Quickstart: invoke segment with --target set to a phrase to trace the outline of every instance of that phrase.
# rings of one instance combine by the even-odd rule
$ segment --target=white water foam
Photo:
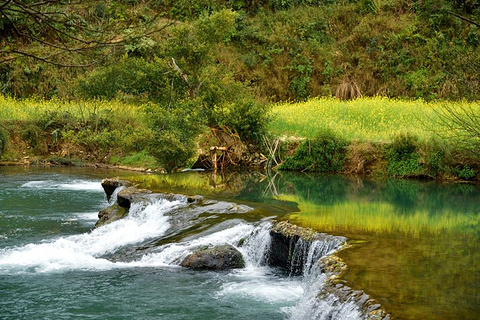
[[[84,191],[92,191],[103,192],[103,189],[101,185],[98,181],[76,180],[66,181],[68,182],[63,182],[52,180],[42,180],[40,181],[32,181],[25,183],[20,186],[22,188],[31,188],[47,190],[61,190]]]
[[[327,275],[319,270],[318,261],[321,257],[329,255],[336,251],[341,244],[345,241],[343,237],[328,236],[322,241],[315,241],[308,247],[299,240],[294,250],[294,255],[303,256],[303,262],[304,264],[302,286],[304,289],[304,294],[298,302],[296,306],[290,309],[290,320],[303,320],[307,319],[326,320],[359,320],[362,318],[361,313],[356,304],[350,301],[342,302],[332,294],[327,294],[324,298],[319,298],[318,295],[327,280]],[[297,258],[292,261],[294,263]]]
[[[162,199],[157,199],[147,203],[133,204],[127,217],[96,229],[88,233],[60,238],[54,241],[28,245],[11,249],[0,250],[0,272],[47,272],[69,270],[88,270],[109,269],[127,265],[120,263],[114,263],[100,257],[105,254],[114,252],[124,246],[141,242],[151,238],[160,236],[166,232],[170,226],[168,218],[165,213],[181,205],[180,201],[170,201]]]
[[[145,255],[140,261],[133,263],[138,266],[173,266],[178,265],[190,253],[197,248],[205,246],[214,246],[226,244],[237,246],[240,241],[254,230],[254,225],[244,223],[240,223],[232,227],[210,234],[208,234],[199,238],[178,243],[172,243],[165,245],[160,248],[160,252]]]
[[[98,212],[96,211],[94,212],[89,212],[77,213],[73,214],[73,216],[72,220],[79,220],[91,222],[93,221],[93,222],[98,220]]]
[[[264,301],[268,303],[291,302],[296,302],[302,297],[304,290],[300,281],[296,281],[287,279],[281,279],[274,277],[268,277],[264,276],[254,280],[238,282],[230,282],[223,285],[221,289],[217,294],[217,298],[226,297],[231,297],[250,298],[259,301]]]

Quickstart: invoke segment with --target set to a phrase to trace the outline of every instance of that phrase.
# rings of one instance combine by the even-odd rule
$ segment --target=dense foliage
[[[81,4],[58,1],[50,1],[42,7],[43,20],[38,23],[21,9],[19,1],[9,1],[1,6],[0,31],[0,91],[20,97],[33,95],[67,97],[76,97],[75,79],[90,75],[92,71],[106,73],[121,59],[142,58],[153,64],[159,58],[166,62],[175,57],[183,75],[188,76],[190,90],[199,89],[211,70],[229,74],[237,81],[250,88],[259,97],[269,100],[305,99],[309,97],[333,95],[346,85],[354,86],[365,96],[381,95],[430,99],[476,99],[480,93],[478,75],[480,71],[480,29],[479,25],[480,5],[477,0],[462,1],[450,0],[421,1],[383,0],[351,0],[347,1],[321,0],[275,0],[255,1],[229,0],[201,1],[118,1],[100,2],[87,1]],[[76,65],[85,68],[64,68]]]
[[[287,158],[280,168],[284,170],[311,171],[327,173],[330,172],[342,172],[346,153],[347,142],[341,138],[337,137],[333,132],[325,130],[318,133],[318,134],[315,138],[304,141],[298,148],[295,155]]]
[[[1,128],[0,129],[0,156],[2,155],[6,147],[7,139],[5,131]]]
[[[468,104],[464,100],[476,101],[480,95],[480,49],[480,1],[435,0],[419,1],[387,0],[182,0],[178,1],[130,0],[72,2],[59,0],[45,2],[11,0],[0,3],[0,103],[9,104],[5,97],[29,99],[19,110],[30,109],[29,100],[37,104],[31,121],[18,128],[10,122],[8,128],[38,155],[80,153],[64,146],[68,143],[80,147],[97,159],[137,159],[153,165],[152,156],[166,169],[173,170],[188,163],[199,149],[198,135],[219,128],[249,145],[259,146],[267,129],[276,135],[307,136],[310,140],[297,150],[312,162],[298,165],[288,159],[284,167],[325,171],[341,171],[343,159],[333,157],[346,155],[346,143],[342,139],[393,143],[382,152],[389,174],[402,176],[421,175],[435,176],[446,171],[466,178],[474,176],[479,136],[475,102]],[[438,143],[423,135],[419,118],[446,128],[452,142],[452,132],[456,132],[458,141],[467,141],[462,147],[468,154]],[[421,101],[439,100],[462,100],[459,112],[448,105],[437,114]],[[281,110],[276,114],[268,113],[267,102],[308,101],[299,108],[286,107],[289,117]],[[401,98],[420,98],[413,102],[378,97],[362,105],[326,98],[335,95],[341,99],[379,96]],[[46,101],[74,101],[69,105],[37,112]],[[1,119],[16,120],[11,108],[4,108]],[[331,129],[333,133],[317,137],[318,129]],[[313,123],[308,120],[313,115],[322,115]],[[398,138],[399,132],[408,132],[406,137]],[[433,129],[432,134],[441,135],[440,130]],[[312,159],[312,146],[318,149]]]

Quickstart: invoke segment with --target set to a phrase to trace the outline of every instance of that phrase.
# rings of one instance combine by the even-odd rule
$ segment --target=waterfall
[[[341,299],[332,293],[321,294],[326,288],[329,275],[322,270],[319,265],[319,259],[327,256],[338,250],[341,245],[345,243],[345,238],[336,236],[326,235],[322,240],[306,241],[300,239],[294,244],[293,255],[290,265],[290,273],[296,271],[301,262],[303,269],[303,275],[302,284],[304,289],[304,293],[296,306],[291,311],[291,320],[302,320],[306,319],[327,320],[353,320],[362,319],[362,314],[357,304],[353,301],[341,301]]]
[[[271,222],[264,222],[256,227],[247,237],[239,249],[242,253],[244,257],[245,262],[247,266],[256,266],[256,267],[265,265],[266,259],[267,254],[270,247],[271,239],[270,234]]]

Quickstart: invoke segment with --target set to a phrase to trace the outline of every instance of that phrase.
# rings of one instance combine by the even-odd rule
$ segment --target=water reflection
[[[193,173],[169,176],[148,176],[144,181],[146,187],[174,192],[199,193],[217,198],[225,198],[257,204],[264,215],[281,212],[290,213],[279,217],[323,232],[347,236],[353,244],[352,248],[342,251],[341,255],[350,267],[344,278],[351,287],[364,290],[381,302],[394,317],[401,319],[474,319],[480,312],[480,189],[478,185],[462,184],[449,184],[404,180],[374,180],[325,175],[250,172],[246,174],[232,173],[213,178],[207,173]]]

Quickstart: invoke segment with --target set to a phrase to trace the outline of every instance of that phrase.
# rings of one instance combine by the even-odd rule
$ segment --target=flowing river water
[[[381,303],[394,319],[476,319],[480,313],[480,192],[478,186],[464,184],[452,185],[396,180],[376,181],[330,176],[311,176],[296,174],[233,173],[221,176],[195,172],[167,175],[146,175],[79,168],[44,168],[0,167],[0,319],[332,319],[360,319],[360,314],[353,305],[336,301],[317,301],[316,296],[325,279],[311,266],[300,276],[290,276],[282,270],[267,267],[264,261],[269,242],[269,228],[275,220],[286,220],[337,236],[346,236],[352,246],[338,253],[350,267],[343,280],[354,289],[363,290]],[[156,198],[133,205],[127,218],[93,230],[99,211],[109,205],[100,184],[102,177],[122,176],[154,191],[201,195],[219,201],[215,207],[192,207],[185,197],[178,196],[169,200]],[[246,261],[246,268],[220,272],[189,270],[179,267],[179,261],[196,247],[226,243],[238,247]],[[307,265],[333,251],[331,243],[316,245],[308,255]]]

